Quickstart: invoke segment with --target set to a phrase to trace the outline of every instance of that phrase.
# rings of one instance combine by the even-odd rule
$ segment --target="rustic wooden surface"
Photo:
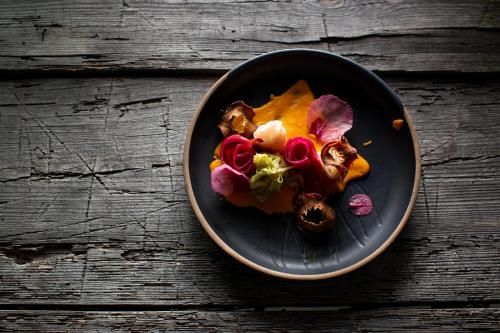
[[[208,311],[204,310],[178,311],[46,311],[13,310],[0,312],[0,319],[8,330],[23,332],[37,332],[41,330],[39,323],[43,322],[43,329],[53,332],[79,332],[87,330],[100,331],[128,331],[139,332],[160,330],[169,332],[181,330],[194,332],[221,331],[228,332],[239,331],[262,332],[304,331],[309,332],[377,332],[400,331],[420,333],[424,330],[439,332],[447,331],[456,332],[468,332],[476,330],[482,332],[499,332],[495,322],[499,320],[499,313],[495,309],[475,308],[460,309],[394,308],[370,310],[342,308],[335,309],[321,308],[313,312],[296,309],[265,308],[261,310],[249,309]]]
[[[0,94],[0,331],[257,331],[351,332],[356,331],[496,331],[500,324],[500,28],[500,1],[219,1],[76,1],[69,2],[44,1],[34,4],[0,0]],[[186,128],[200,98],[221,72],[254,55],[286,47],[309,47],[342,53],[374,70],[396,90],[411,113],[422,144],[423,177],[412,219],[394,244],[374,262],[346,276],[319,282],[286,281],[262,275],[241,265],[220,250],[202,230],[191,209],[184,189],[181,151]]]
[[[430,71],[500,72],[500,5],[498,1],[480,0],[456,1],[442,0],[286,1],[251,1],[227,0],[219,1],[151,0],[78,0],[63,4],[56,0],[44,2],[33,6],[30,2],[0,1],[0,26],[2,30],[0,56],[0,68],[10,70],[45,70],[76,71],[181,69],[186,70],[225,70],[252,56],[273,50],[294,47],[310,47],[330,50],[349,57],[375,70],[411,72]]]

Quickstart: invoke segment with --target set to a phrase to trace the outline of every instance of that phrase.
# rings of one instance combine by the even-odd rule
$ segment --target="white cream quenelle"
[[[263,140],[259,145],[260,147],[274,151],[279,152],[283,150],[286,144],[287,139],[285,126],[284,128],[282,121],[278,120],[273,120],[259,126],[258,127],[253,134],[254,138],[259,138]]]

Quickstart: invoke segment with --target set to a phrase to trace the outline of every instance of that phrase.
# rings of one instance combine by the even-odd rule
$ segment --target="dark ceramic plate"
[[[202,225],[215,242],[240,262],[265,273],[290,279],[321,279],[345,274],[367,263],[383,251],[398,235],[408,219],[415,200],[420,176],[419,150],[416,135],[410,119],[397,95],[377,76],[363,67],[347,59],[331,53],[305,49],[293,49],[269,53],[249,60],[230,71],[215,83],[201,101],[187,134],[184,158],[184,174],[189,197],[194,210]],[[220,111],[233,101],[242,100],[255,107],[260,106],[268,101],[270,94],[280,95],[300,79],[305,79],[316,97],[325,94],[333,94],[348,102],[354,111],[354,125],[347,135],[350,142],[369,161],[371,168],[369,175],[350,184],[343,193],[334,196],[331,200],[337,215],[336,228],[318,237],[312,238],[303,235],[289,217],[265,214],[253,208],[236,208],[211,191],[209,166],[214,149],[222,138],[216,126],[220,117]],[[348,211],[348,198],[355,193],[366,193],[373,199],[374,209],[370,215],[359,218]],[[392,119],[405,118],[405,126],[398,132],[392,128]],[[373,139],[373,145],[364,148],[362,143]]]

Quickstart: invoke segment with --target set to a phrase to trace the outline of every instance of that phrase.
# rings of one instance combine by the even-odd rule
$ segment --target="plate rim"
[[[200,114],[206,103],[219,86],[227,79],[232,72],[241,67],[260,58],[275,54],[299,52],[316,53],[339,58],[350,63],[356,67],[360,68],[394,94],[388,85],[379,77],[370,70],[359,64],[349,59],[335,53],[326,51],[304,48],[291,48],[265,53],[249,59],[236,66],[219,78],[208,90],[204,95],[198,105],[188,127],[184,143],[183,163],[184,179],[190,203],[200,223],[212,240],[231,256],[243,264],[263,273],[273,276],[293,280],[318,280],[331,278],[343,275],[353,271],[365,265],[377,257],[390,246],[401,232],[408,221],[415,204],[421,177],[421,168],[420,145],[418,137],[410,115],[407,109],[403,106],[403,116],[409,128],[414,149],[415,159],[415,173],[412,194],[404,215],[391,235],[374,251],[371,254],[351,265],[342,269],[330,272],[318,274],[295,274],[282,272],[265,267],[254,262],[246,258],[240,254],[223,241],[211,227],[201,211],[195,197],[191,182],[189,167],[189,153],[193,131]],[[399,95],[395,95],[399,101],[400,101]]]

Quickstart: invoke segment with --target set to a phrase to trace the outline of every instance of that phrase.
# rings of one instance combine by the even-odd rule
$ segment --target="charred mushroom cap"
[[[335,223],[335,214],[334,209],[325,202],[324,197],[317,193],[306,193],[308,194],[303,194],[298,197],[295,204],[295,210],[299,226],[302,230],[314,232],[320,232],[333,227]]]
[[[330,179],[335,180],[343,179],[347,173],[350,165],[357,157],[357,150],[351,146],[346,138],[342,136],[341,138],[328,143],[324,146],[321,152],[321,157],[326,174]]]
[[[225,112],[218,126],[225,138],[226,137],[232,134],[239,134],[245,137],[250,138],[257,127],[252,121],[255,114],[253,108],[241,101],[237,101],[228,106],[224,112]]]

